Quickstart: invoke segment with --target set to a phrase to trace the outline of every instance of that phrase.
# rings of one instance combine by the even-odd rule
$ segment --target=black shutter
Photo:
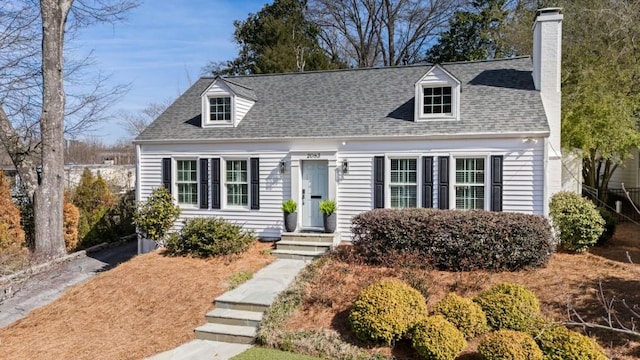
[[[250,194],[251,208],[256,210],[260,209],[260,201],[259,176],[260,176],[259,169],[260,171],[259,162],[259,158],[251,158],[250,161]]]
[[[220,196],[221,192],[220,185],[221,187],[220,176],[220,158],[212,158],[211,161],[211,209],[221,209],[221,201]]]
[[[199,183],[200,201],[200,209],[208,209],[209,197],[209,176],[208,178],[209,170],[209,159],[199,159],[200,165],[200,178]]]
[[[422,184],[422,207],[427,208],[433,208],[433,157],[422,157],[422,171],[423,175]]]
[[[449,157],[438,157],[438,161],[439,165],[438,172],[439,179],[438,184],[438,207],[441,209],[449,209]]]
[[[491,211],[502,211],[502,207],[503,179],[503,156],[491,156]]]
[[[385,160],[384,156],[375,156],[374,159],[374,208],[384,208],[385,193],[384,195],[385,187],[384,181],[385,177]]]
[[[171,192],[171,158],[163,158],[162,161],[162,185],[167,189],[170,194]]]

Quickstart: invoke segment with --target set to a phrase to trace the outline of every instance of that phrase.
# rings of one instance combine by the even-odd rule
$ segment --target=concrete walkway
[[[298,260],[286,260],[280,259],[257,272],[252,279],[235,289],[225,293],[215,300],[217,304],[236,304],[242,306],[251,306],[262,305],[267,307],[271,305],[278,295],[287,288],[297,275],[310,261]],[[228,359],[248,349],[252,345],[206,340],[194,340],[169,351],[158,354],[150,358],[154,360],[213,359],[219,360]]]
[[[45,270],[30,277],[22,282],[12,286],[13,295],[0,304],[0,328],[7,326],[24,317],[30,312],[35,309],[48,304],[60,297],[66,290],[75,285],[85,281],[94,276],[132,258],[137,252],[137,244],[134,240],[122,245],[78,256],[70,260],[53,265]]]

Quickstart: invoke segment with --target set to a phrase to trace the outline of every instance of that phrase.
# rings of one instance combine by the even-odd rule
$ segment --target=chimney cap
[[[545,8],[539,9],[537,11],[537,15],[546,15],[561,14],[563,9],[562,7],[549,7]]]

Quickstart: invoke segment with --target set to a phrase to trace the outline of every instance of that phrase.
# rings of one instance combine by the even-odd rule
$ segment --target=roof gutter
[[[166,144],[186,144],[219,143],[255,142],[268,143],[286,141],[319,141],[334,140],[338,141],[397,140],[403,141],[416,140],[449,140],[453,138],[458,139],[493,139],[516,138],[540,138],[549,137],[550,131],[535,131],[533,132],[488,133],[468,133],[446,134],[424,135],[401,135],[397,136],[391,135],[367,136],[338,136],[316,137],[280,137],[276,138],[272,137],[252,138],[214,138],[192,139],[165,139],[133,140],[132,143],[137,145]]]

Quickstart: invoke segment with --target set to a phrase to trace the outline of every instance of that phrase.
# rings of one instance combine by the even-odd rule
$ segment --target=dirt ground
[[[156,252],[139,256],[97,276],[88,282],[74,287],[53,303],[33,311],[25,318],[8,327],[0,329],[0,359],[139,359],[170,349],[193,339],[193,329],[204,322],[204,316],[213,306],[213,300],[226,291],[228,277],[240,271],[255,272],[275,259],[264,251],[271,248],[271,243],[257,243],[241,256],[207,260],[177,257],[167,257]]]
[[[601,318],[605,313],[597,294],[601,284],[605,297],[610,301],[614,298],[614,307],[619,310],[618,317],[630,326],[631,314],[625,310],[621,300],[625,299],[627,304],[640,306],[640,266],[630,262],[629,258],[640,265],[640,226],[626,223],[619,226],[614,238],[604,245],[584,254],[555,254],[545,268],[513,272],[453,272],[414,270],[398,270],[360,265],[351,265],[335,260],[321,270],[319,276],[308,286],[303,305],[289,320],[286,326],[289,330],[319,328],[334,329],[349,343],[367,347],[354,338],[350,330],[347,319],[350,306],[361,288],[384,277],[399,277],[428,295],[428,305],[432,305],[451,291],[461,295],[471,297],[491,285],[506,281],[524,284],[538,296],[543,314],[560,322],[568,321],[568,307],[572,306],[585,321],[602,323]],[[586,333],[596,338],[612,359],[640,359],[640,338],[622,335],[608,331],[594,331],[587,329]],[[411,358],[415,356],[406,342],[399,342],[393,348],[385,347],[371,348],[372,352],[392,354],[398,358]],[[476,359],[475,347],[477,342],[471,341],[464,354],[457,359]],[[573,330],[584,331],[579,326]]]

